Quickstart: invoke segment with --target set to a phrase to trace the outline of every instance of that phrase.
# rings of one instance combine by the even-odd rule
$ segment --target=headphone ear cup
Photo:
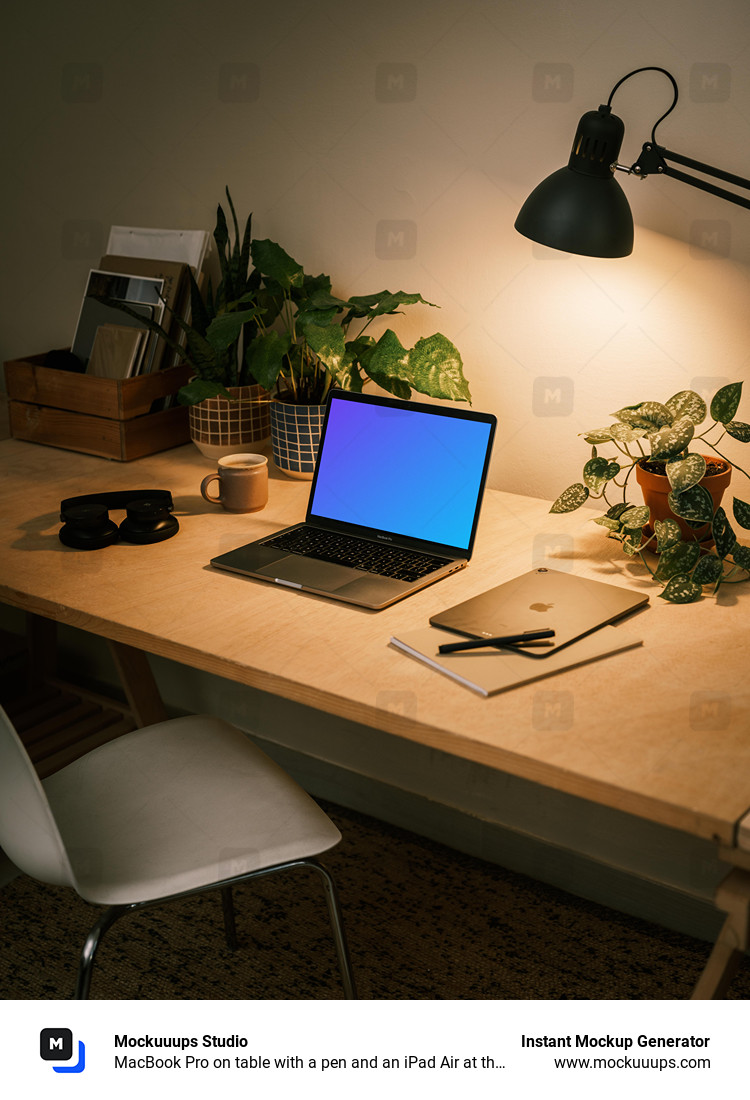
[[[132,543],[144,544],[161,542],[175,535],[179,529],[179,523],[171,513],[167,504],[145,498],[128,502],[125,519],[120,525],[119,534],[122,539]]]
[[[118,527],[109,517],[106,506],[94,503],[87,503],[74,506],[62,512],[63,525],[59,532],[59,539],[65,545],[74,549],[91,550],[103,548],[117,542],[119,537]]]

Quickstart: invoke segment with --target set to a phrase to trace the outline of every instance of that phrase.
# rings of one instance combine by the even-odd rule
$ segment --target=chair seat
[[[67,850],[80,896],[93,903],[112,906],[163,898],[290,861],[313,857],[335,846],[342,838],[337,828],[311,798],[241,731],[216,717],[189,716],[138,729],[96,749],[45,780],[43,786]]]

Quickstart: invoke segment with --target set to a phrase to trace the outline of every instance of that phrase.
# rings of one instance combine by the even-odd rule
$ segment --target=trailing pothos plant
[[[720,387],[708,406],[698,393],[688,390],[677,393],[664,403],[649,401],[626,407],[612,414],[615,422],[606,427],[581,433],[591,448],[591,455],[583,467],[583,480],[568,487],[551,506],[553,514],[574,511],[590,498],[603,500],[608,509],[594,521],[605,528],[608,537],[619,540],[626,555],[638,556],[657,582],[663,585],[662,598],[675,603],[693,602],[702,596],[704,586],[712,586],[715,593],[721,584],[745,580],[750,576],[750,547],[739,542],[722,505],[714,507],[709,491],[700,483],[706,474],[706,457],[688,449],[697,442],[728,462],[717,447],[726,434],[739,442],[750,442],[750,425],[735,420],[743,385],[739,382]],[[630,502],[631,477],[638,463],[662,468],[670,482],[669,507],[690,533],[710,524],[710,540],[702,544],[695,535],[685,534],[674,518],[653,521],[653,533],[644,530],[650,523],[650,508]],[[732,507],[733,517],[739,527],[750,530],[750,506],[735,496]],[[655,569],[644,554],[645,550],[656,550],[660,556]],[[604,457],[599,451],[604,444],[615,446],[614,456]],[[746,471],[732,463],[734,469],[750,478]]]
[[[359,392],[369,379],[398,398],[409,399],[412,389],[432,397],[456,401],[471,400],[460,354],[450,340],[438,333],[421,339],[411,348],[404,347],[391,327],[375,337],[368,330],[376,319],[404,312],[402,308],[420,303],[431,306],[420,294],[387,291],[344,299],[333,295],[331,279],[326,275],[310,276],[279,244],[269,240],[252,240],[251,259],[262,280],[260,288],[239,301],[256,309],[253,320],[258,330],[246,348],[245,365],[260,384],[280,398],[299,404],[322,404],[331,385]]]

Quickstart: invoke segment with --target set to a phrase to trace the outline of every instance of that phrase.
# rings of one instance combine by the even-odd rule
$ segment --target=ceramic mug
[[[218,460],[218,470],[204,478],[201,484],[201,493],[204,499],[212,503],[219,503],[227,512],[240,513],[254,512],[261,509],[266,505],[268,498],[268,459],[263,455],[246,453],[238,453],[224,456]],[[219,482],[218,496],[211,496],[208,492],[208,488],[214,480]]]

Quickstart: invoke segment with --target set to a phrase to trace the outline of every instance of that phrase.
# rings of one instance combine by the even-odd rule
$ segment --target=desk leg
[[[750,873],[735,867],[717,888],[716,899],[717,907],[725,911],[727,915],[709,959],[690,999],[719,999],[724,996],[748,948],[750,941]]]
[[[166,720],[167,714],[146,655],[140,650],[120,642],[110,641],[109,646],[120,682],[125,693],[129,710],[136,724],[140,727]],[[30,612],[27,616],[27,641],[30,655],[28,677],[31,692],[46,683],[55,681],[57,677],[57,623]]]
[[[29,656],[27,675],[28,688],[33,692],[46,682],[57,675],[57,624],[52,620],[46,619],[34,613],[26,613],[26,633]]]
[[[167,714],[146,655],[140,650],[120,642],[110,641],[109,645],[121,683],[125,692],[129,707],[138,726],[142,727],[166,720]]]

